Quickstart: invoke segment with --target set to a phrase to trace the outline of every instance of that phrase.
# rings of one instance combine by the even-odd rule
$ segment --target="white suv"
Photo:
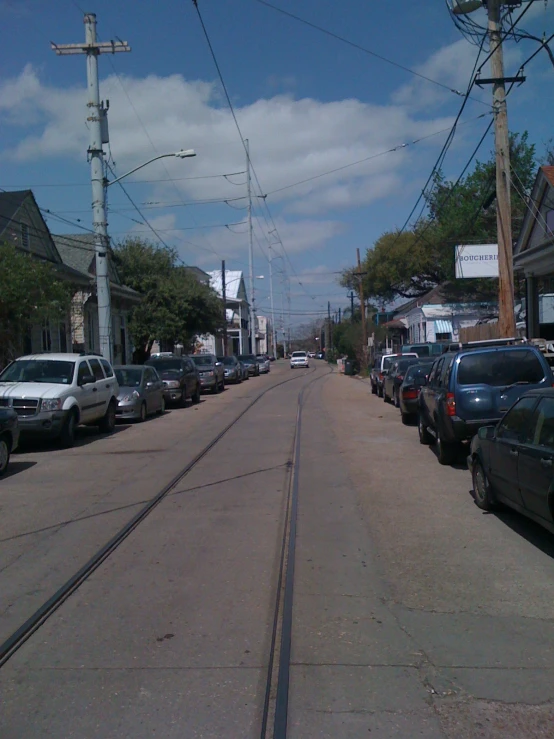
[[[58,438],[63,447],[70,447],[74,445],[76,428],[78,424],[98,425],[102,432],[111,433],[115,426],[115,417],[119,387],[110,363],[99,355],[70,353],[45,353],[20,357],[7,366],[0,375],[0,407],[10,407],[17,411],[21,436],[34,436]]]
[[[307,353],[304,351],[296,351],[292,353],[290,360],[290,365],[291,369],[298,367],[309,367],[309,361]]]

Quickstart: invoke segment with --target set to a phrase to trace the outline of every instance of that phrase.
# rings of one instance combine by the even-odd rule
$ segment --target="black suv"
[[[481,427],[498,422],[508,408],[523,394],[529,390],[551,387],[553,378],[551,369],[539,350],[529,345],[507,345],[494,347],[467,348],[444,354],[433,363],[427,382],[421,390],[419,398],[419,437],[422,444],[436,442],[439,462],[443,464],[450,464],[454,460],[459,443],[471,439]]]
[[[165,399],[168,404],[172,403],[185,407],[187,399],[191,399],[194,404],[200,402],[201,383],[197,367],[189,356],[172,356],[164,355],[148,359],[144,364],[154,367],[163,381]]]

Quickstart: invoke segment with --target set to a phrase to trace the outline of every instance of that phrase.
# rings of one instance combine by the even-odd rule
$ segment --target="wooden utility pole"
[[[357,248],[357,261],[359,285],[359,292],[361,316],[362,340],[362,366],[361,368],[364,374],[367,370],[368,363],[367,360],[367,350],[368,348],[365,305],[363,286],[363,278],[359,248]]]
[[[516,336],[514,308],[514,292],[510,186],[511,178],[509,141],[501,27],[501,0],[487,0],[488,24],[491,52],[491,68],[493,88],[493,110],[495,126],[496,176],[499,286],[499,329],[501,339]]]
[[[224,322],[223,327],[223,353],[225,357],[228,353],[228,341],[227,322],[226,289],[226,281],[225,260],[222,260],[222,290],[223,312],[223,318]]]

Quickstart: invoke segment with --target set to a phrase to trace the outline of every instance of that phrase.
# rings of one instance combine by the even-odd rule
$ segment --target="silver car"
[[[154,367],[137,365],[114,366],[114,370],[119,386],[118,404],[115,415],[119,419],[144,421],[148,415],[155,413],[162,414],[165,410],[164,384]]]
[[[255,356],[259,365],[260,373],[270,373],[270,358],[266,355],[260,354]]]
[[[227,383],[233,383],[237,384],[242,382],[244,375],[244,369],[235,356],[218,356],[217,360],[223,365],[225,381]]]

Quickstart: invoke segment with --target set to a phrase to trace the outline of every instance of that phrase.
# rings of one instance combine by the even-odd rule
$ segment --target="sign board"
[[[457,279],[466,278],[498,277],[498,244],[487,244],[485,245],[460,245],[455,247],[455,275]]]

